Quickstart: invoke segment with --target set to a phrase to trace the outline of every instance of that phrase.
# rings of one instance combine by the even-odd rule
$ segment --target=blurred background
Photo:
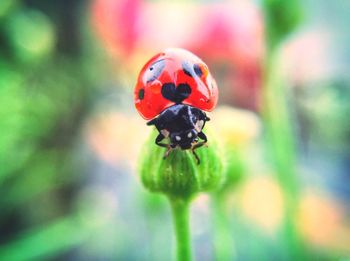
[[[201,195],[193,202],[191,221],[194,252],[197,260],[224,260],[219,245],[227,245],[225,260],[347,260],[350,256],[350,93],[349,0],[307,0],[292,8],[290,4],[272,5],[280,1],[228,0],[159,1],[155,0],[104,0],[78,1],[0,0],[0,260],[170,260],[173,255],[171,214],[166,201],[162,196],[150,194],[143,187],[137,175],[138,154],[150,130],[133,107],[133,90],[139,70],[151,56],[167,47],[182,47],[194,52],[207,63],[219,86],[219,106],[211,115],[212,121],[208,123],[225,149],[229,177],[222,191],[216,192],[221,208],[217,209],[211,195]],[[289,21],[299,13],[302,17],[295,26],[289,27]],[[221,211],[226,220],[215,219],[215,211]],[[226,233],[225,238],[218,228],[224,221]],[[268,34],[281,35],[276,43]]]

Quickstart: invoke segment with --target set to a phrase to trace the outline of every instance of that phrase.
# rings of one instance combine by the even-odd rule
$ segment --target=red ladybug
[[[142,69],[139,75],[134,94],[134,98],[136,108],[143,118],[150,120],[146,125],[155,125],[159,133],[155,141],[157,145],[168,148],[164,157],[167,157],[172,149],[179,147],[184,150],[191,149],[199,164],[199,159],[194,150],[208,142],[206,136],[203,132],[205,122],[209,120],[204,111],[211,111],[215,108],[218,98],[218,89],[215,81],[211,75],[206,64],[199,58],[190,52],[183,49],[173,49],[167,49],[151,58]],[[170,144],[160,142],[165,138],[169,138]],[[204,140],[199,143],[199,139]]]

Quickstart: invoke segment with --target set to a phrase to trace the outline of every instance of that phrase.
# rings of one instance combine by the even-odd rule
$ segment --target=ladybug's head
[[[198,134],[196,130],[194,129],[189,129],[191,130],[187,130],[175,132],[169,134],[172,147],[180,146],[179,147],[184,150],[189,149],[190,149],[194,143],[198,142],[198,138],[197,136]]]

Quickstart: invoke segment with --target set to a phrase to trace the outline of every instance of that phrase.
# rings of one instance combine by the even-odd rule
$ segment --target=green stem
[[[235,246],[233,238],[231,234],[231,228],[229,218],[225,210],[224,201],[225,200],[224,195],[219,194],[213,196],[213,211],[215,227],[214,236],[215,255],[215,259],[219,261],[234,260],[236,259],[236,255]]]
[[[283,232],[289,252],[288,255],[292,260],[301,260],[304,256],[303,244],[296,223],[296,216],[299,199],[299,188],[295,166],[295,142],[293,138],[292,126],[287,103],[288,94],[284,79],[279,68],[281,68],[280,64],[279,49],[271,50],[266,55],[264,91],[264,104],[265,106],[264,117],[266,125],[268,143],[271,155],[274,160],[274,164],[278,180],[281,185],[285,202],[285,215],[283,227]]]
[[[283,194],[285,202],[285,215],[283,227],[283,232],[289,251],[288,255],[291,260],[305,260],[305,251],[303,243],[297,227],[296,215],[299,202],[299,187],[295,165],[296,159],[295,144],[289,108],[288,95],[288,89],[286,85],[286,79],[281,74],[280,60],[281,61],[279,48],[288,35],[294,31],[302,20],[302,6],[301,1],[263,0],[264,20],[266,31],[266,52],[265,56],[264,89],[264,117],[267,131],[269,148],[274,161],[275,168],[279,182],[283,190]]]
[[[189,222],[189,201],[188,199],[169,197],[172,209],[174,228],[175,229],[176,245],[177,261],[188,261],[192,260],[191,245],[190,231]]]

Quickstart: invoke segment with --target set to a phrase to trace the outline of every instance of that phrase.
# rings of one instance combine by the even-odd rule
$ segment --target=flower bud
[[[141,180],[146,188],[153,192],[160,192],[172,197],[176,197],[189,198],[200,192],[210,191],[220,187],[224,180],[223,172],[223,168],[220,151],[211,134],[209,132],[207,146],[202,146],[195,151],[200,159],[200,164],[198,164],[191,150],[174,149],[170,152],[169,156],[163,159],[166,149],[162,147],[157,146],[154,141],[158,133],[154,130],[145,144],[141,154],[140,167]]]

